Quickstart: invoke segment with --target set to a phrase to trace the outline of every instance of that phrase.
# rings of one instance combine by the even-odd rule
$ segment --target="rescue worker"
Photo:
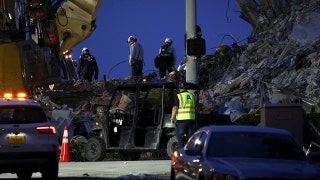
[[[143,46],[139,43],[137,42],[137,38],[134,36],[129,36],[128,40],[127,41],[130,47],[129,56],[129,66],[131,66],[131,69],[132,73],[131,78],[136,81],[140,81],[138,80],[141,79],[143,72],[142,73],[144,62],[144,53]]]
[[[77,115],[72,119],[72,127],[71,127],[74,133],[74,135],[78,135],[87,136],[89,132],[90,133],[92,132],[91,127],[95,125],[95,122],[92,116],[91,109],[92,105],[89,101],[87,102],[81,106],[81,108]]]
[[[90,82],[92,81],[92,79],[93,77],[95,81],[96,80],[98,79],[99,70],[95,57],[92,55],[90,53],[88,48],[84,47],[82,50],[82,53],[79,59],[78,65],[77,68],[78,78],[79,76],[80,80],[86,80]]]
[[[176,51],[174,47],[172,45],[173,42],[171,38],[166,38],[165,40],[165,44],[160,47],[159,51],[159,55],[157,56],[158,60],[156,67],[159,69],[159,73],[160,79],[162,79],[168,74],[174,71],[175,71],[176,55]]]
[[[180,82],[179,85],[179,92],[177,95],[174,100],[174,104],[172,108],[172,114],[170,119],[172,124],[175,124],[175,132],[178,142],[178,148],[180,148],[184,147],[185,143],[191,136],[195,131],[196,130],[195,115],[195,95],[187,91],[187,83],[185,82]]]

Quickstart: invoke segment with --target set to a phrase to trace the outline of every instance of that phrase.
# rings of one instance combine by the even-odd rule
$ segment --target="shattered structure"
[[[213,111],[219,112],[220,107],[232,106],[234,108],[242,109],[245,111],[240,113],[256,113],[260,108],[262,103],[284,103],[297,102],[301,103],[307,112],[319,112],[320,94],[320,90],[319,86],[320,80],[320,62],[318,59],[320,56],[320,19],[320,3],[316,0],[261,0],[258,2],[254,0],[235,0],[239,6],[242,12],[241,17],[251,25],[253,30],[247,44],[240,44],[236,41],[230,45],[222,45],[217,48],[214,54],[203,56],[199,63],[199,84],[202,90],[200,92],[199,97],[201,109],[201,113],[209,113]],[[103,91],[108,88],[103,87],[103,83],[92,85],[85,83],[76,83],[72,88],[98,92],[93,96],[88,96],[82,101],[91,100],[93,104],[107,104],[109,98],[104,98],[108,93]],[[177,81],[185,76],[185,71],[181,70],[167,76],[165,81]],[[143,78],[149,81],[158,81],[155,74],[153,73]],[[119,84],[125,83],[129,80],[114,79],[109,81],[110,83]]]
[[[200,88],[199,97],[199,114],[218,114],[229,115],[232,123],[244,114],[258,114],[263,104],[270,104],[299,102],[307,112],[313,112],[320,113],[320,90],[319,86],[320,64],[320,30],[320,2],[316,0],[262,0],[258,3],[254,0],[236,0],[242,12],[241,17],[251,25],[253,30],[247,44],[241,44],[235,41],[232,45],[220,45],[214,53],[202,57],[198,64],[198,80]],[[125,94],[117,94],[116,101],[112,101],[112,91],[115,84],[124,84],[131,82],[130,77],[125,79],[114,79],[101,82],[94,82],[78,81],[70,86],[59,86],[57,91],[49,91],[50,99],[45,96],[39,96],[39,99],[51,116],[52,121],[57,123],[58,130],[62,135],[64,123],[70,123],[74,119],[83,119],[80,108],[82,104],[90,102],[91,106],[92,117],[101,123],[105,123],[107,107],[112,102],[111,108],[116,107],[120,110],[134,99]],[[171,73],[166,77],[165,81],[178,81],[185,78],[185,69]],[[142,81],[164,81],[157,79],[157,73],[152,73],[140,79]],[[320,143],[320,131],[314,130],[318,134],[317,139]],[[210,120],[217,120],[219,116],[210,117]],[[301,128],[298,124],[297,129]]]
[[[241,45],[235,42],[231,45],[222,45],[218,47],[213,55],[207,55],[203,57],[200,63],[199,76],[199,84],[207,90],[203,91],[202,95],[210,98],[204,100],[214,104],[210,108],[218,107],[229,101],[235,101],[244,106],[250,112],[254,112],[259,109],[261,103],[268,102],[272,103],[291,102],[300,102],[307,111],[319,112],[320,94],[319,82],[320,78],[320,30],[320,3],[316,0],[262,0],[258,3],[254,0],[236,0],[242,12],[241,17],[251,25],[253,29],[252,35],[248,39],[248,45]]]

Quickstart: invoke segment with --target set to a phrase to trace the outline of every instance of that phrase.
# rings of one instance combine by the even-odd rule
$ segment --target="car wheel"
[[[120,150],[119,155],[120,160],[125,161],[134,161],[139,159],[140,158],[140,154],[142,153],[138,152],[125,152],[121,151]]]
[[[104,143],[102,139],[97,137],[93,137],[89,138],[87,143],[85,147],[85,157],[87,161],[91,161],[91,162],[95,161],[99,161],[103,160],[106,156],[106,151]]]
[[[54,161],[56,162],[52,162],[41,174],[42,174],[42,179],[51,180],[58,180],[58,173],[59,165],[58,161]]]
[[[167,144],[167,154],[169,157],[170,158],[171,158],[175,150],[176,151],[178,148],[178,141],[176,136],[172,136],[169,140]]]
[[[24,180],[31,179],[33,173],[28,171],[24,171],[22,172],[17,172],[17,175],[18,179],[23,179]]]

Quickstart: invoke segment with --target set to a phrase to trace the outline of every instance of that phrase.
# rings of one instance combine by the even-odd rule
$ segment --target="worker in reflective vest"
[[[184,81],[179,84],[179,92],[176,97],[174,101],[174,104],[172,109],[171,122],[173,124],[175,124],[175,131],[178,142],[178,144],[179,148],[180,148],[184,147],[185,143],[191,136],[194,133],[195,129],[195,98],[194,94],[191,93],[187,91],[187,85]],[[176,118],[176,123],[175,121]]]

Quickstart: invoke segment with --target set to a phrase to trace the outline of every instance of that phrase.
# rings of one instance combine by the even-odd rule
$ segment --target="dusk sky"
[[[103,80],[103,75],[107,75],[107,79],[118,78],[123,79],[131,75],[131,70],[128,64],[129,46],[126,39],[131,35],[137,36],[139,42],[143,45],[145,54],[145,65],[143,71],[145,75],[158,71],[154,66],[154,58],[158,53],[159,47],[163,44],[166,37],[172,38],[177,54],[177,62],[175,66],[177,68],[185,54],[184,49],[184,35],[186,31],[186,0],[163,0],[159,1],[153,0],[103,0],[99,10],[96,23],[97,28],[92,36],[75,47],[72,51],[73,58],[78,60],[83,47],[89,48],[92,55],[96,57],[100,71],[99,76],[99,80]],[[206,41],[207,54],[213,54],[216,47],[222,44],[229,45],[233,44],[233,39],[229,37],[222,38],[226,35],[231,35],[241,44],[246,43],[246,39],[250,34],[252,30],[251,26],[240,17],[240,12],[239,8],[234,0],[196,0],[197,24],[201,27],[203,36]]]

